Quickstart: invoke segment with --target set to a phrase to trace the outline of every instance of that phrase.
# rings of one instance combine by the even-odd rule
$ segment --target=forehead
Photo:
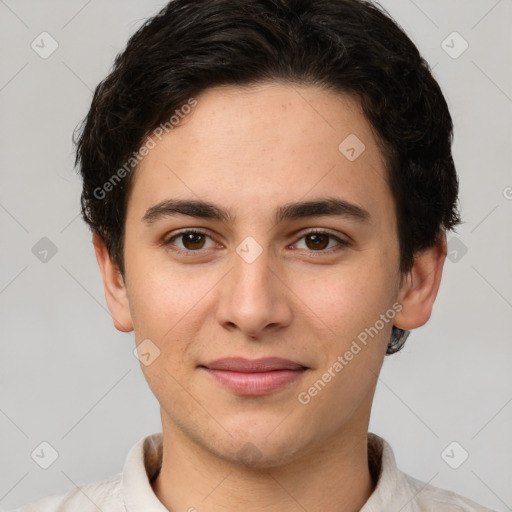
[[[384,160],[371,128],[355,98],[314,87],[275,83],[267,83],[248,87],[218,87],[207,90],[195,98],[196,104],[156,145],[144,158],[135,172],[132,194],[134,201],[149,206],[172,196],[182,198],[199,197],[238,208],[248,208],[250,204],[260,213],[272,203],[283,203],[283,199],[295,199],[341,192],[356,203],[370,195],[391,195],[387,184]]]

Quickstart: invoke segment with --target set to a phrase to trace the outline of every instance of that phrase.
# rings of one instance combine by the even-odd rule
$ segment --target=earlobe
[[[413,267],[404,279],[399,292],[398,301],[403,309],[395,316],[394,325],[405,330],[410,330],[424,325],[430,317],[435,299],[439,290],[444,262],[446,255],[446,239],[444,231],[439,234],[437,241],[433,246],[418,252],[415,256]]]
[[[119,331],[126,332],[131,332],[133,329],[133,324],[130,312],[126,286],[122,275],[117,266],[112,262],[104,241],[99,234],[93,232],[93,243],[97,260],[100,270],[102,276],[105,298],[115,326]]]

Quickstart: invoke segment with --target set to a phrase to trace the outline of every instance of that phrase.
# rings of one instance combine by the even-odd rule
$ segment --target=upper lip
[[[206,368],[216,370],[223,370],[247,373],[255,373],[279,370],[299,370],[307,368],[294,361],[276,357],[272,357],[249,360],[241,357],[230,357],[216,360],[204,365]]]

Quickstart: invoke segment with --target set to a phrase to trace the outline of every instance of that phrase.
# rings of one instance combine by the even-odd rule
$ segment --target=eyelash
[[[312,254],[316,253],[321,254],[329,254],[350,246],[349,242],[338,237],[329,232],[322,229],[316,229],[302,234],[298,241],[310,235],[319,234],[327,235],[338,243],[339,247],[321,250],[307,250]],[[172,242],[182,236],[189,234],[201,234],[210,238],[213,239],[208,233],[200,229],[195,228],[193,229],[187,229],[179,232],[166,239],[163,243],[166,248],[169,248],[173,245]],[[170,250],[189,257],[193,257],[205,251],[203,249],[193,250],[187,250],[173,247]]]

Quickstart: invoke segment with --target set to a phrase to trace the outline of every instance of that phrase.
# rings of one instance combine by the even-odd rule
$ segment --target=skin
[[[372,130],[356,100],[315,87],[268,83],[255,86],[213,88],[199,95],[194,110],[149,153],[137,169],[127,208],[124,280],[98,236],[93,237],[107,302],[116,328],[126,332],[134,330],[137,344],[149,338],[161,352],[149,366],[140,364],[149,385],[160,404],[164,445],[162,470],[152,486],[158,498],[169,510],[200,510],[359,511],[374,489],[367,462],[367,433],[372,400],[391,331],[391,321],[305,406],[298,401],[298,393],[308,390],[351,345],[354,339],[397,303],[403,308],[392,320],[399,327],[410,330],[427,322],[439,287],[446,249],[443,235],[435,246],[417,254],[411,272],[403,277],[399,271],[399,248],[393,199],[386,178],[385,163]],[[237,396],[197,366],[227,356],[241,356],[250,359],[273,356],[291,359],[309,368],[298,380],[266,396]],[[369,218],[315,216],[274,223],[274,209],[288,203],[329,197],[340,198],[367,211]],[[169,198],[205,200],[232,211],[232,223],[177,214],[147,224],[142,220],[149,207]],[[352,162],[337,147],[351,133],[365,143],[365,151]],[[262,247],[262,253],[249,264],[235,250],[248,235]],[[183,228],[197,228],[208,233],[194,245],[182,237],[168,240]],[[333,237],[321,238],[320,250],[305,234],[320,228],[349,243],[343,246]],[[180,254],[176,249],[193,253],[192,257]],[[242,455],[252,451],[256,461]]]

